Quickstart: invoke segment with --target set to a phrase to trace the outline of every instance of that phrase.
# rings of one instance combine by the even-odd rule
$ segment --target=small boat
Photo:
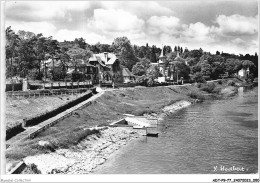
[[[146,136],[153,137],[158,137],[159,133],[147,133]]]
[[[144,129],[146,127],[137,125],[132,127],[134,128],[132,129]]]

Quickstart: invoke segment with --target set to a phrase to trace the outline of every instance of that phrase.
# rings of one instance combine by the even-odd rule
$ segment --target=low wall
[[[86,100],[90,98],[93,94],[97,93],[95,89],[92,89],[86,94],[76,99],[56,108],[51,111],[46,112],[30,118],[24,119],[24,121],[19,124],[15,125],[14,126],[7,129],[6,132],[6,140],[8,140],[14,136],[20,133],[25,130],[24,129],[23,126],[27,127],[29,126],[33,126],[43,122],[43,121],[48,120],[48,119],[60,114],[60,113],[65,111]],[[50,124],[47,125],[47,127],[51,126],[58,122],[61,119],[59,119],[55,120]],[[69,113],[64,117],[71,115],[71,113]],[[32,134],[33,137],[36,134]],[[63,116],[62,120],[64,118]]]
[[[45,113],[43,113],[29,119],[25,119],[24,122],[24,126],[33,126],[38,124],[60,113],[72,107],[89,98],[93,95],[91,90],[87,94],[81,97],[76,99],[76,100],[71,101],[63,105]]]
[[[17,91],[21,91],[22,89],[23,84],[21,83],[15,83],[13,84],[6,84],[6,88],[5,91],[14,91],[12,90]]]

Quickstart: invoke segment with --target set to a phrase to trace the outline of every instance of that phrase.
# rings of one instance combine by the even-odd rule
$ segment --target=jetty
[[[112,126],[129,126],[133,128],[134,129],[140,129],[146,130],[146,136],[153,137],[157,137],[159,136],[158,127],[158,119],[156,118],[151,118],[143,116],[136,116],[129,114],[124,114],[126,117],[117,121],[114,122],[109,125]]]

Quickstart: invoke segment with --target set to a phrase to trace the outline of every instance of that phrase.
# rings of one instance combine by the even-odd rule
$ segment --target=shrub
[[[36,165],[35,164],[31,164],[29,167],[29,168],[33,173],[37,174],[41,174],[41,173],[40,169],[39,171]]]
[[[198,83],[206,83],[206,81],[202,74],[199,72],[195,73],[195,75],[193,76],[193,80]]]
[[[81,74],[81,73],[77,71],[73,71],[71,78],[72,78],[72,81],[79,81],[83,79],[83,74]]]
[[[74,129],[73,131],[68,134],[69,135],[61,138],[57,145],[59,147],[65,148],[69,148],[72,145],[77,145],[77,144],[88,136],[93,134],[97,134],[101,132],[100,131],[95,129],[93,130],[88,129],[84,129],[78,130],[79,129]]]
[[[141,77],[137,77],[136,82],[137,84],[142,86],[146,86],[147,82],[147,80],[146,76],[139,76]]]
[[[29,78],[33,80],[41,80],[43,76],[43,74],[42,73],[37,70],[39,69],[31,69],[33,70],[29,70],[28,75]]]
[[[218,80],[218,84],[222,85],[223,83],[223,81],[222,80]]]
[[[190,91],[188,94],[188,96],[194,99],[199,99],[203,100],[204,98],[205,97],[198,92],[196,91]]]
[[[215,83],[206,83],[208,84],[204,84],[201,88],[202,91],[205,91],[209,93],[213,93],[214,90],[216,86]]]
[[[202,84],[203,83],[195,83],[194,86],[198,88],[201,88]]]
[[[227,85],[230,86],[235,86],[235,82],[232,80],[228,80]]]

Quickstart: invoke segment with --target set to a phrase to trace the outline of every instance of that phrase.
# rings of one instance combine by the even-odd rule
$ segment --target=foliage
[[[209,93],[213,93],[215,88],[216,88],[216,87],[215,83],[211,82],[212,83],[206,83],[202,85],[200,89],[203,91],[205,91]]]
[[[189,92],[188,95],[190,97],[194,99],[198,99],[203,100],[204,98],[204,97],[200,92],[193,90]]]
[[[131,72],[133,65],[135,65],[138,60],[136,56],[134,55],[134,51],[132,47],[130,42],[127,37],[117,37],[112,44],[112,47],[118,55],[119,59],[120,60],[122,65],[127,67]]]
[[[29,69],[28,76],[29,78],[33,80],[41,80],[43,76],[43,74],[36,69],[35,68],[30,70]]]
[[[72,74],[71,78],[73,82],[76,81],[81,81],[83,79],[84,75],[81,73],[77,71],[73,71]]]
[[[230,86],[235,86],[235,82],[232,80],[228,80],[227,85]]]
[[[77,38],[73,41],[69,41],[59,42],[51,37],[46,37],[41,34],[36,34],[32,32],[20,30],[16,33],[8,26],[5,31],[6,35],[6,43],[5,47],[6,59],[6,76],[7,78],[15,76],[25,77],[29,76],[35,79],[35,74],[43,72],[41,65],[42,61],[51,58],[58,57],[64,65],[73,65],[77,68],[79,58],[86,63],[92,55],[93,53],[108,52],[114,52],[120,61],[120,64],[127,67],[131,71],[139,76],[145,74],[149,77],[151,82],[153,81],[155,77],[149,74],[148,68],[150,67],[150,63],[156,63],[162,50],[154,45],[150,46],[147,44],[142,46],[132,45],[130,41],[127,37],[121,37],[115,38],[112,44],[113,45],[97,43],[93,45],[89,45],[84,38]],[[164,53],[167,57],[166,61],[166,65],[175,59],[178,51],[183,59],[178,63],[175,64],[175,69],[179,71],[178,75],[187,79],[189,79],[190,74],[195,75],[200,72],[205,77],[210,77],[210,79],[217,79],[226,72],[230,76],[236,73],[242,68],[246,69],[249,68],[252,77],[258,77],[258,57],[257,53],[254,55],[245,54],[247,55],[238,55],[225,53],[217,51],[215,55],[208,52],[203,52],[202,48],[192,50],[184,49],[180,46],[171,47],[166,45],[164,48]],[[53,78],[61,78],[63,77],[54,75],[50,76]],[[184,61],[189,64],[185,66]]]
[[[192,79],[196,82],[199,83],[206,83],[206,81],[203,76],[201,72],[198,72],[194,74]]]
[[[134,75],[141,76],[145,74],[145,69],[143,65],[141,65],[143,64],[139,62],[135,64],[132,69],[132,72]]]
[[[230,76],[238,72],[242,67],[242,62],[238,59],[232,58],[228,58],[226,61],[224,67],[225,65],[225,71],[228,72],[229,76]]]
[[[145,86],[147,85],[147,79],[145,75],[141,76],[136,78],[136,82],[138,85]]]

